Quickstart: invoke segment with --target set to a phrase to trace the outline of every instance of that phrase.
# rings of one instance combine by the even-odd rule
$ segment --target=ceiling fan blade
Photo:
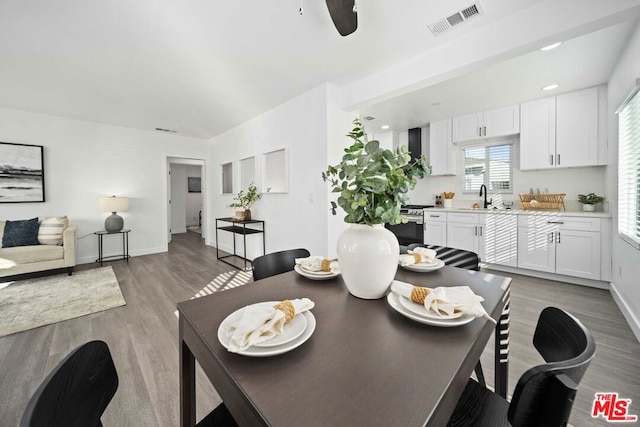
[[[326,0],[326,2],[330,15],[337,30],[342,36],[346,36],[354,32],[357,28],[358,22],[357,15],[357,11],[354,10],[355,0]]]

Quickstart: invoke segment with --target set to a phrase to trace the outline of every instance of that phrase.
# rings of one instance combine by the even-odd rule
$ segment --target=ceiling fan
[[[346,36],[354,32],[357,28],[358,23],[357,14],[357,7],[354,0],[326,0],[326,4],[330,15],[335,26],[338,31],[342,36]]]

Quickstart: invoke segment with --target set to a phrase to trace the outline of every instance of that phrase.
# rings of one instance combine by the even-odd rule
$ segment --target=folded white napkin
[[[488,315],[481,304],[484,298],[475,294],[468,286],[442,287],[433,288],[415,287],[406,283],[394,281],[391,287],[391,291],[412,301],[419,304],[422,302],[426,309],[441,315],[451,315],[459,312],[476,317],[484,317],[496,324],[496,321]]]
[[[437,254],[436,250],[429,249],[422,247],[416,247],[415,249],[406,251],[409,253],[400,255],[399,260],[400,265],[404,266],[422,263],[431,263],[436,260]]]
[[[338,262],[335,260],[331,260],[327,259],[322,256],[312,256],[305,258],[296,258],[295,263],[300,266],[309,271],[317,271],[315,272],[326,271],[324,272],[334,271],[338,269]]]
[[[286,304],[277,304],[278,307],[285,306],[282,308],[276,308],[276,305],[249,306],[242,313],[240,319],[230,325],[227,334],[230,338],[228,350],[231,352],[236,352],[244,350],[255,344],[263,342],[276,336],[282,334],[284,325],[296,315],[311,309],[315,306],[314,302],[307,298],[282,301]]]

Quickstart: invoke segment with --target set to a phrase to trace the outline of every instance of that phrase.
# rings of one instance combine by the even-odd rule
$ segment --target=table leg
[[[495,354],[495,392],[499,395],[506,399],[508,390],[508,374],[509,352],[509,332],[510,310],[510,296],[508,293],[506,303],[495,330],[495,346],[494,350]]]
[[[99,234],[98,237],[99,254],[98,259],[100,261],[100,265],[102,268],[103,264],[103,247],[102,234]]]
[[[182,320],[180,320],[180,417],[181,427],[194,427],[196,423],[195,366],[195,358],[190,349],[183,340],[182,325]]]

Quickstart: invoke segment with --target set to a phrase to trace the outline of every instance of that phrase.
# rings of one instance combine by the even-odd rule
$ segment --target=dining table
[[[511,279],[505,276],[447,266],[434,271],[416,272],[399,267],[394,279],[417,286],[434,287],[467,286],[484,300],[481,305],[496,323],[482,317],[459,323],[426,324],[411,318],[398,307],[394,294],[372,301],[351,296],[340,275],[324,280],[313,280],[293,271],[274,276],[239,287],[178,303],[180,367],[180,414],[182,427],[196,425],[196,360],[239,426],[444,426],[450,417],[493,332],[498,340],[508,339],[499,321],[508,304]],[[307,297],[315,303],[303,334],[291,343],[246,354],[231,353],[221,342],[218,329],[229,315],[248,305],[269,301],[290,300]],[[496,388],[506,390],[508,363],[496,353]]]

